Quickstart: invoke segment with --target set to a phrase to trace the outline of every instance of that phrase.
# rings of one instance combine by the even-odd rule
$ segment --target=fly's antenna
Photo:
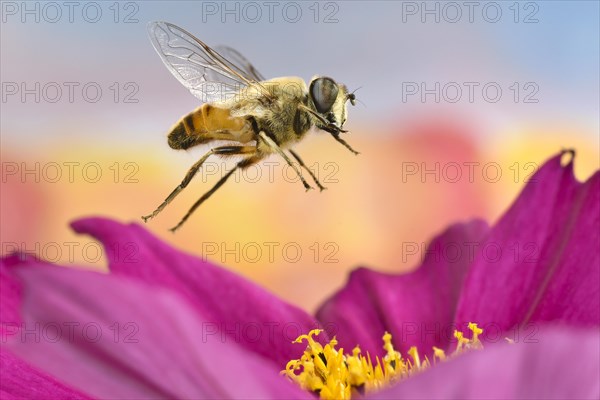
[[[347,98],[354,107],[356,105],[356,101],[360,102],[362,105],[366,107],[365,103],[360,100],[356,98],[355,92],[362,88],[363,87],[359,87],[347,95]]]
[[[362,88],[362,86],[359,86],[350,93],[347,94],[346,97],[350,102],[353,106],[355,106],[357,101],[361,104],[366,108],[368,106],[363,102],[359,100],[361,99],[357,99],[355,94],[358,89]]]

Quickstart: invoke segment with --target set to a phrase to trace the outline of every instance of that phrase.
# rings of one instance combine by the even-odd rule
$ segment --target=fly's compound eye
[[[335,102],[339,91],[338,85],[330,78],[324,77],[313,80],[310,86],[310,93],[316,108],[319,113],[323,114],[329,111]]]

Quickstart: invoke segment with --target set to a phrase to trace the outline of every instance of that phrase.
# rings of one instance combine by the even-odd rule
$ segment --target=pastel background
[[[473,10],[443,2],[273,2],[271,16],[266,3],[206,2],[110,2],[76,3],[72,11],[61,5],[54,9],[40,2],[3,2],[1,33],[1,137],[2,181],[0,206],[2,253],[18,248],[35,252],[52,261],[103,269],[107,262],[87,238],[75,235],[67,224],[77,218],[95,215],[111,216],[121,221],[142,223],[139,217],[153,210],[181,180],[187,170],[208,148],[177,152],[167,147],[166,134],[173,123],[200,103],[168,73],[147,38],[146,22],[160,19],[180,25],[210,45],[226,44],[240,50],[266,77],[329,75],[353,88],[362,103],[350,109],[346,139],[363,154],[356,158],[325,133],[315,132],[296,148],[308,164],[315,166],[328,191],[306,193],[277,157],[222,187],[175,235],[167,231],[231,164],[215,159],[168,208],[145,227],[175,246],[208,258],[242,274],[288,300],[311,310],[344,281],[349,270],[361,265],[384,271],[407,271],[417,266],[423,253],[414,251],[451,223],[479,217],[493,223],[510,204],[536,166],[565,146],[577,150],[576,175],[583,180],[599,167],[599,3],[589,1],[513,2],[478,2]],[[481,89],[491,82],[503,92],[496,103]],[[437,81],[441,87],[437,93],[409,95],[408,88],[434,89]],[[467,82],[475,85],[471,102]],[[463,91],[456,103],[456,85]]]

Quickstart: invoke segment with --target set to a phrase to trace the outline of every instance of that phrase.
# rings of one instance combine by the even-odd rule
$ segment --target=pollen
[[[337,348],[338,343],[335,337],[328,343],[323,345],[314,339],[323,331],[315,328],[307,334],[299,336],[293,343],[301,343],[306,342],[306,348],[300,358],[288,362],[282,374],[305,390],[315,393],[322,399],[348,399],[360,397],[366,394],[375,392],[422,371],[439,362],[443,362],[465,351],[483,348],[479,338],[483,331],[474,323],[469,323],[468,327],[471,332],[470,339],[465,338],[462,332],[455,331],[454,336],[457,340],[456,349],[448,356],[441,348],[433,347],[433,359],[431,363],[427,356],[421,357],[416,347],[411,347],[404,356],[393,347],[391,333],[385,332],[382,338],[385,356],[372,359],[369,354],[363,355],[359,346],[353,347],[351,354],[345,354],[343,348]]]

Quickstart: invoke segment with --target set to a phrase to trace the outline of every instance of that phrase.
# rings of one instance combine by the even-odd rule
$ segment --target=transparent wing
[[[228,60],[207,45],[184,30],[172,24],[165,22],[152,22],[147,26],[151,42],[166,66],[175,77],[195,96],[204,102],[224,101],[234,96],[241,88],[256,83],[255,73],[250,73],[244,63],[249,64],[241,54],[233,50],[240,58],[234,62]]]
[[[251,80],[258,81],[258,82],[266,80],[256,69],[241,53],[234,49],[230,47],[226,46],[218,46],[214,48],[228,63],[230,67],[234,69],[242,75]]]

